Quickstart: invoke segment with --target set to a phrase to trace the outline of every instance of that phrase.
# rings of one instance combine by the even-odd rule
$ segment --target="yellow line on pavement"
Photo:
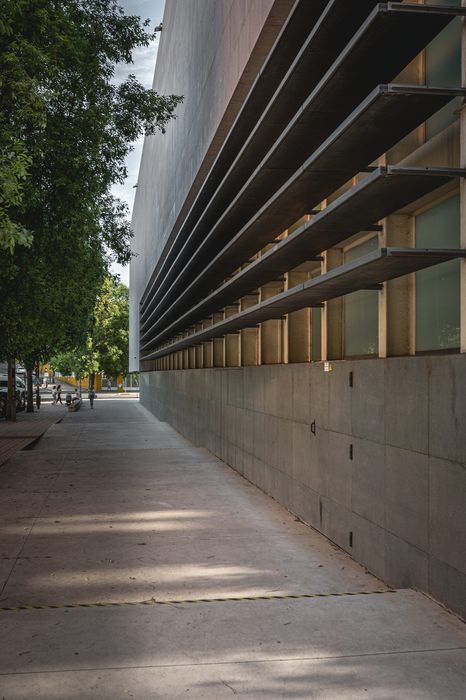
[[[102,601],[91,603],[47,604],[23,604],[12,607],[0,607],[0,612],[16,612],[38,610],[53,610],[87,608],[135,606],[180,605],[191,603],[204,603],[256,601],[297,600],[302,599],[325,598],[356,596],[379,595],[391,593],[395,593],[395,589],[382,589],[384,590],[321,593],[277,595],[243,596],[231,597],[189,599],[167,600],[162,600],[152,599],[141,601],[128,601],[120,602]]]

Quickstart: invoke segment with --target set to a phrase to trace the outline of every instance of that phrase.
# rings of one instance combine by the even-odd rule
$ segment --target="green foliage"
[[[0,318],[0,358],[35,354],[45,355],[84,346],[92,324],[94,304],[111,261],[129,262],[131,232],[125,205],[110,194],[111,186],[126,178],[125,159],[133,142],[142,134],[165,130],[181,97],[164,97],[142,87],[132,75],[119,85],[114,82],[115,63],[131,63],[133,49],[148,45],[153,36],[139,17],[125,15],[114,0],[2,0],[0,15],[0,259],[0,297],[3,303]]]
[[[0,150],[0,250],[5,250],[12,254],[16,245],[30,246],[32,242],[32,236],[24,226],[11,219],[10,212],[14,208],[19,209],[23,204],[24,181],[26,180],[28,168],[31,164],[31,158],[22,151],[20,144],[16,144],[15,150]]]
[[[70,351],[62,352],[55,355],[49,360],[51,366],[65,376],[70,376],[73,372],[78,379],[90,373],[103,372],[108,376],[126,375],[128,368],[129,319],[129,289],[113,277],[107,276],[104,280],[94,308],[92,326],[92,330],[83,345],[77,345]]]
[[[70,376],[74,373],[75,376],[79,381],[89,374],[98,371],[98,363],[96,354],[92,347],[89,338],[84,347],[60,353],[50,358],[49,363],[52,368],[64,376]]]
[[[129,341],[129,291],[127,287],[111,277],[107,277],[104,282],[94,310],[94,326],[91,338],[92,345],[97,354],[98,369],[108,376],[126,375],[128,371]]]

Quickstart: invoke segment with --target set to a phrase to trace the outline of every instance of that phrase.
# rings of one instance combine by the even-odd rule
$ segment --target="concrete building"
[[[218,456],[389,584],[421,589],[466,617],[466,208],[464,179],[466,163],[466,112],[463,107],[466,79],[466,45],[461,2],[378,2],[372,0],[167,0],[154,83],[156,91],[184,95],[184,101],[166,133],[145,140],[133,219],[135,257],[131,265],[131,369],[141,371],[141,400],[155,415]]]

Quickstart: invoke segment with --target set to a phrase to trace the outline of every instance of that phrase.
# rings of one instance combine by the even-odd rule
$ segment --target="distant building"
[[[141,400],[148,409],[199,445],[205,446],[392,586],[420,588],[466,616],[466,260],[466,204],[465,200],[466,132],[461,57],[466,55],[461,2],[378,3],[374,0],[249,0],[167,0],[154,83],[157,91],[185,96],[165,135],[146,138],[133,217],[135,257],[131,265],[131,370],[141,370]]]

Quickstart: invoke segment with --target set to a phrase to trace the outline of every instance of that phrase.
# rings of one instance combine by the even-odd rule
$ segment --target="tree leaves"
[[[140,134],[165,130],[182,98],[174,95],[165,97],[142,87],[132,75],[118,86],[113,79],[116,63],[131,63],[134,49],[148,45],[154,36],[138,17],[125,15],[114,0],[2,0],[0,11],[0,268],[0,357],[54,353],[83,346],[91,328],[95,301],[111,261],[129,262],[131,232],[125,205],[110,194],[112,185],[125,180],[125,159]]]

